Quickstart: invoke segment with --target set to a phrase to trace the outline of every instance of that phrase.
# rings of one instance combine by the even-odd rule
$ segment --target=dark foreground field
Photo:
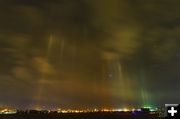
[[[127,113],[121,114],[123,113],[81,113],[77,114],[79,113],[75,113],[73,114],[23,114],[7,115],[0,115],[0,119],[164,119],[156,116],[158,115],[139,114],[135,115],[134,115]]]

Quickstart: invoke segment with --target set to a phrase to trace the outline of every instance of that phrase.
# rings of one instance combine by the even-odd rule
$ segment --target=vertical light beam
[[[53,36],[52,34],[51,34],[48,40],[48,46],[47,53],[47,57],[49,57],[53,46],[54,41]]]

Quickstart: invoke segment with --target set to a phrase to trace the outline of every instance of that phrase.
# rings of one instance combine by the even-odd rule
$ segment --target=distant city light
[[[55,112],[58,113],[91,113],[106,112],[104,113],[109,112],[120,112],[125,113],[123,112],[135,114],[139,112],[139,113],[144,112],[145,109],[145,112],[149,112],[149,114],[157,114],[158,110],[158,108],[149,108],[151,109],[143,108],[140,109],[136,108],[125,108],[109,109],[105,108],[105,109],[81,109],[83,110],[75,109],[62,109],[58,108],[60,109],[50,110],[30,110],[26,112],[29,113],[37,113],[46,114]],[[1,109],[0,112],[0,114],[15,114],[19,112],[15,109],[10,109],[4,108],[6,109]]]
[[[16,114],[17,112],[17,110],[13,109],[2,109],[1,111],[0,109],[0,114]]]

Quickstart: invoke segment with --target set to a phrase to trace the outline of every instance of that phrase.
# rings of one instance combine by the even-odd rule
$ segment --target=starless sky
[[[162,106],[166,103],[178,103],[180,99],[180,13],[180,0],[0,0],[0,107],[9,106],[20,108],[54,108],[58,107],[65,108],[115,108],[129,106],[141,106],[145,105]]]

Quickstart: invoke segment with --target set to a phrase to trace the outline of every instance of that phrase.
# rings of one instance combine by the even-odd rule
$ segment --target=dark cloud
[[[162,104],[170,101],[175,102],[180,98],[173,92],[180,89],[178,87],[179,81],[180,50],[179,31],[180,33],[179,20],[179,1],[155,0],[148,1],[140,0],[110,0],[90,0],[82,0],[74,1],[56,0],[52,1],[48,0],[39,1],[33,0],[29,1],[19,0],[0,0],[0,7],[0,78],[1,82],[0,87],[0,97],[2,101],[0,105],[6,105],[11,104],[21,108],[32,107],[37,105],[50,107],[55,105],[65,107],[78,107],[82,108],[91,107],[112,107],[129,105],[140,106],[146,103]],[[174,86],[173,90],[168,88],[169,83]]]

